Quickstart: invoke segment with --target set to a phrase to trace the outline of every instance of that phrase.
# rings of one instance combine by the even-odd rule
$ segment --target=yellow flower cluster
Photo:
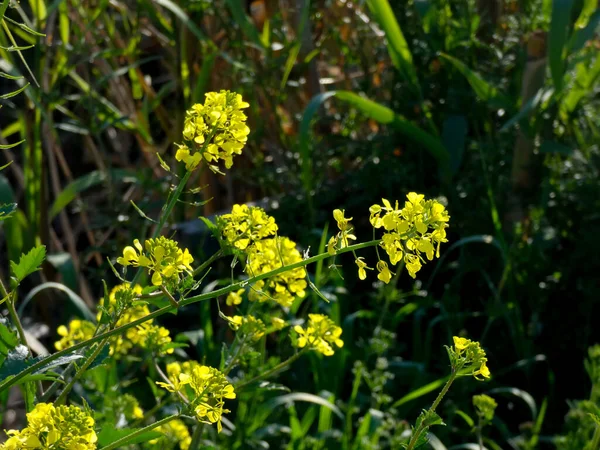
[[[412,192],[407,195],[407,201],[402,209],[398,209],[398,201],[393,208],[388,200],[382,199],[383,205],[376,204],[370,207],[370,221],[373,227],[385,229],[380,246],[386,251],[393,266],[403,260],[411,277],[415,278],[425,260],[422,256],[424,253],[428,260],[432,260],[434,256],[439,257],[439,250],[441,242],[447,242],[445,230],[448,226],[449,216],[443,205],[435,200],[425,200],[423,195]],[[385,273],[380,279],[389,281],[390,273],[386,266],[378,266],[378,270]]]
[[[238,331],[246,336],[251,340],[256,342],[264,336],[266,329],[266,327],[263,321],[251,315],[241,316],[237,315],[232,317],[227,317],[230,327],[234,330]]]
[[[169,330],[153,324],[153,320],[149,320],[136,327],[128,328],[124,335],[116,335],[109,339],[110,355],[118,359],[129,352],[135,346],[148,349],[160,355],[171,354],[174,350],[168,346],[171,342]],[[116,328],[146,316],[151,313],[146,305],[132,304],[133,295],[139,295],[142,291],[141,286],[137,285],[131,290],[128,284],[123,284],[115,287],[110,293],[108,305],[103,309],[109,314],[118,314]],[[61,325],[57,331],[61,339],[55,343],[55,348],[60,351],[93,337],[97,325],[88,321],[76,319],[71,321],[68,326]],[[105,303],[102,298],[100,304]]]
[[[88,450],[96,449],[97,436],[94,430],[95,420],[87,413],[75,406],[56,406],[46,403],[38,403],[32,411],[27,414],[27,427],[20,431],[16,430],[7,431],[8,440],[0,445],[0,449],[5,450],[36,449],[76,450]]]
[[[279,237],[259,240],[247,249],[247,255],[248,259],[245,270],[252,277],[272,271],[282,267],[302,261],[302,256],[296,247],[295,243],[286,237]],[[251,288],[249,294],[249,299],[263,302],[270,298],[284,307],[290,307],[296,297],[303,298],[306,294],[305,290],[307,286],[305,269],[300,267],[285,272],[264,280],[257,281]]]
[[[345,248],[349,246],[351,240],[356,240],[356,237],[353,233],[353,228],[349,221],[353,218],[345,218],[345,210],[335,209],[333,212],[333,216],[337,223],[337,225],[340,231],[336,235],[331,237],[328,243],[327,248],[329,254],[334,255],[337,250]]]
[[[228,243],[241,250],[245,250],[252,243],[276,234],[278,227],[273,217],[269,216],[261,207],[250,207],[245,204],[234,204],[231,214],[225,214],[217,218],[218,224],[224,238]]]
[[[161,235],[161,237],[146,240],[143,248],[138,239],[134,240],[134,246],[126,246],[123,251],[123,256],[117,259],[117,263],[126,266],[143,267],[147,268],[152,275],[151,277],[153,285],[158,286],[162,285],[166,282],[176,283],[180,281],[179,274],[192,274],[192,269],[190,265],[194,260],[187,249],[181,250],[176,242]]]
[[[201,365],[194,361],[179,363],[175,362],[167,365],[167,375],[170,383],[157,382],[157,384],[171,392],[182,392],[190,401],[190,405],[199,421],[208,424],[217,423],[218,433],[222,430],[221,418],[223,414],[231,411],[224,409],[224,399],[235,399],[236,395],[233,387],[219,370],[208,366]]]
[[[181,420],[176,419],[156,428],[155,430],[162,433],[165,436],[149,441],[145,447],[149,450],[160,450],[171,449],[178,445],[179,450],[189,450],[192,440],[192,439],[187,427]]]
[[[225,167],[229,169],[233,163],[233,156],[241,153],[250,131],[245,122],[247,118],[242,110],[250,105],[242,100],[242,96],[234,92],[222,90],[218,92],[207,92],[204,104],[195,104],[187,111],[184,125],[183,138],[191,144],[180,144],[176,154],[177,161],[183,161],[188,171],[194,170],[203,159],[209,164],[209,168],[215,172],[221,173],[216,164],[220,160],[224,161]]]
[[[455,359],[455,363],[459,368],[472,367],[472,375],[478,380],[482,380],[491,376],[490,370],[487,366],[487,359],[485,351],[481,347],[479,343],[465,338],[454,336],[453,339],[454,343],[454,347],[451,351],[451,355]]]
[[[229,293],[226,299],[226,304],[229,306],[237,305],[241,304],[243,299],[242,294],[246,291],[243,288],[236,291],[233,291]]]
[[[331,319],[324,315],[318,314],[309,314],[309,320],[308,325],[305,329],[298,325],[293,328],[299,336],[296,345],[300,348],[308,347],[317,351],[326,356],[330,356],[334,354],[333,344],[339,348],[343,347],[344,343],[340,337],[342,333],[342,329],[336,325]]]

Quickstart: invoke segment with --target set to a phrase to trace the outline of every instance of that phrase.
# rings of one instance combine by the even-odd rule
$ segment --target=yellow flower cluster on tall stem
[[[407,200],[400,210],[397,201],[393,207],[387,199],[382,199],[382,205],[377,204],[370,206],[370,221],[373,227],[377,229],[381,228],[385,229],[380,246],[386,251],[392,265],[396,265],[399,261],[403,261],[411,277],[415,278],[417,273],[425,262],[424,254],[429,261],[433,260],[434,256],[439,257],[440,243],[447,242],[445,230],[448,226],[449,216],[443,205],[436,200],[425,200],[423,195],[412,192],[407,195]],[[387,265],[381,267],[380,273],[384,273],[382,280],[389,279]]]
[[[184,162],[188,171],[194,170],[202,160],[205,160],[212,171],[219,173],[218,162],[223,161],[227,169],[232,167],[234,155],[240,155],[247,140],[250,130],[245,122],[247,118],[242,109],[248,108],[249,104],[243,101],[241,95],[234,92],[222,90],[218,92],[207,92],[204,104],[195,104],[186,113],[183,134],[186,143],[177,145],[176,160]]]
[[[454,336],[453,339],[454,343],[454,347],[449,349],[450,354],[453,361],[453,365],[460,369],[472,367],[472,375],[478,380],[482,380],[491,376],[490,370],[487,366],[487,358],[486,353],[478,342],[461,337]]]
[[[92,450],[96,449],[97,436],[94,429],[95,421],[88,413],[75,406],[56,406],[46,403],[38,403],[32,411],[27,414],[27,426],[22,430],[7,430],[8,440],[0,445],[0,450],[43,449],[57,449]]]
[[[222,429],[221,418],[223,414],[231,411],[224,409],[224,399],[235,399],[236,395],[233,387],[219,370],[209,366],[202,365],[194,361],[187,361],[181,364],[176,362],[167,365],[168,382],[157,382],[157,384],[171,392],[181,393],[185,398],[189,399],[189,408],[194,412],[197,419],[201,422],[211,424],[216,422],[219,433]]]

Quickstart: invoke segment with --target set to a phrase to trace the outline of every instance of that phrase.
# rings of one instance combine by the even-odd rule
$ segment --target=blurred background
[[[556,439],[592,419],[585,412],[600,411],[597,401],[583,406],[575,400],[589,399],[593,381],[583,365],[590,346],[598,342],[600,275],[600,13],[598,0],[240,0],[22,0],[6,8],[0,51],[0,145],[0,174],[0,204],[17,204],[10,218],[0,223],[0,277],[7,279],[8,263],[40,242],[47,246],[49,257],[41,272],[24,286],[23,297],[41,283],[60,283],[73,292],[43,289],[24,307],[25,327],[51,352],[57,326],[96,304],[102,293],[102,279],[116,283],[107,262],[153,225],[143,216],[157,217],[167,192],[176,181],[161,168],[160,158],[176,170],[173,142],[180,142],[185,110],[211,90],[238,91],[248,103],[249,143],[225,178],[208,170],[196,171],[190,184],[199,192],[186,194],[176,208],[172,230],[200,262],[218,247],[198,218],[227,212],[234,203],[256,202],[276,218],[280,232],[314,255],[324,244],[334,208],[345,208],[361,241],[371,240],[368,207],[384,198],[401,200],[414,190],[445,203],[450,214],[449,243],[442,248],[442,258],[424,267],[416,281],[404,275],[388,286],[358,279],[352,257],[341,258],[340,274],[322,265],[308,268],[313,280],[330,302],[323,307],[344,328],[345,351],[317,363],[317,356],[280,378],[298,390],[318,393],[341,407],[353,408],[358,448],[394,448],[393,432],[432,401],[448,368],[445,346],[460,332],[483,343],[494,378],[490,383],[457,382],[441,410],[448,426],[434,432],[448,445],[466,443],[470,428],[456,411],[469,409],[471,394],[487,392],[500,403],[491,434],[501,448],[584,448],[575,438],[559,445]],[[199,328],[193,356],[218,361],[220,342],[229,338],[224,324],[213,324],[217,307],[203,303],[190,308],[184,319],[165,319],[173,334]],[[348,425],[333,420],[305,430],[301,440],[333,449]],[[272,448],[285,448],[299,438],[280,431]],[[210,273],[213,282],[230,275],[227,261]],[[289,425],[289,411],[283,409],[268,420]],[[351,405],[347,405],[359,372],[361,377]],[[312,293],[306,309],[323,301]],[[385,437],[372,443],[373,432]]]

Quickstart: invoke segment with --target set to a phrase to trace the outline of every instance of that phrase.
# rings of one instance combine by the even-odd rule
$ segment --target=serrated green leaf
[[[18,264],[12,261],[10,264],[12,273],[18,282],[22,281],[24,278],[38,270],[45,259],[46,253],[46,247],[43,245],[35,247],[26,254],[22,254]]]

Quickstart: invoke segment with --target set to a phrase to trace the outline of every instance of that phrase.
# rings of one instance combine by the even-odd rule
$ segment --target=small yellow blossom
[[[217,223],[226,242],[241,250],[245,250],[250,245],[254,242],[276,235],[278,228],[274,218],[270,216],[260,207],[249,206],[245,204],[235,204],[232,208],[232,213],[222,215],[217,218]]]
[[[84,341],[93,337],[96,327],[92,322],[77,319],[71,321],[68,326],[62,325],[58,327],[57,332],[61,339],[54,344],[56,350],[60,351],[70,347],[80,342]]]
[[[219,92],[207,92],[204,104],[195,104],[187,111],[184,124],[183,137],[190,144],[180,144],[176,153],[176,160],[186,163],[186,169],[190,171],[195,169],[201,160],[205,160],[214,172],[220,173],[217,163],[223,161],[227,169],[233,165],[233,156],[241,154],[250,130],[245,122],[247,118],[242,110],[250,105],[243,101],[241,95],[233,92],[223,90]]]
[[[231,412],[224,408],[224,399],[235,399],[236,395],[233,387],[219,370],[208,366],[201,365],[194,361],[180,363],[172,363],[167,366],[167,375],[170,383],[157,382],[157,384],[171,392],[183,392],[190,401],[190,405],[199,421],[208,424],[216,423],[218,432],[222,430],[221,420],[222,414]]]
[[[370,221],[373,227],[377,229],[381,228],[385,229],[380,245],[388,255],[392,265],[396,265],[399,261],[404,261],[410,276],[414,278],[425,262],[423,255],[430,261],[439,256],[440,243],[447,242],[445,228],[448,227],[449,216],[443,205],[436,200],[425,200],[423,195],[410,191],[403,208],[399,209],[398,201],[394,206],[386,199],[382,199],[382,205],[375,204],[370,207]]]
[[[384,261],[379,260],[376,266],[376,267],[379,273],[378,274],[378,279],[382,281],[387,284],[389,283],[393,274],[389,269],[387,263]]]
[[[162,433],[162,437],[148,441],[148,450],[163,450],[166,448],[172,448],[178,445],[179,450],[189,450],[192,440],[192,438],[187,427],[184,422],[178,419],[176,419],[156,428],[155,430]],[[166,443],[171,444],[167,447]]]
[[[286,321],[280,318],[276,317],[271,317],[271,324],[275,329],[276,330],[280,330],[284,328],[288,325]]]
[[[358,267],[358,271],[359,279],[361,280],[365,280],[366,278],[366,269],[372,270],[372,268],[369,268],[363,257],[358,257],[355,261]]]
[[[259,240],[247,249],[247,263],[245,269],[249,276],[253,277],[262,274],[302,261],[302,256],[296,247],[295,243],[286,237],[280,237]],[[284,307],[290,307],[296,297],[303,298],[306,294],[305,290],[307,286],[306,277],[306,270],[301,266],[267,279],[258,281],[252,285],[249,294],[249,300],[262,302],[272,299]]]
[[[134,240],[134,246],[128,246],[124,248],[122,257],[117,258],[117,263],[125,266],[146,267],[151,275],[153,285],[158,286],[164,284],[163,279],[170,282],[178,282],[181,274],[192,274],[191,262],[195,261],[187,249],[181,250],[176,242],[161,235],[159,238],[146,240],[143,248],[138,239]]]
[[[236,315],[232,317],[226,317],[231,328],[247,336],[253,341],[258,341],[265,335],[266,327],[263,321],[251,315],[241,316]]]
[[[294,330],[298,335],[298,337],[296,345],[300,348],[308,347],[326,356],[330,356],[334,354],[333,344],[339,348],[343,347],[344,343],[340,337],[342,333],[342,329],[336,325],[332,320],[325,316],[320,314],[309,314],[309,320],[308,325],[305,329],[298,325],[294,326]]]
[[[327,250],[330,255],[334,255],[338,249],[342,249],[348,247],[351,240],[356,240],[356,237],[353,233],[353,228],[350,222],[353,218],[345,218],[345,210],[335,209],[333,212],[333,216],[337,223],[337,225],[340,231],[336,235],[331,237],[327,246]]]
[[[0,445],[0,450],[41,449],[56,449],[93,450],[97,448],[97,436],[94,429],[94,419],[86,412],[75,406],[56,406],[46,403],[38,403],[31,412],[27,413],[27,427],[20,431],[16,430],[7,430],[8,440]]]
[[[229,293],[226,299],[226,304],[229,306],[238,305],[242,303],[242,294],[246,291],[243,288],[236,291],[232,292]]]
[[[486,353],[481,346],[479,342],[469,340],[465,338],[453,336],[454,348],[450,349],[450,355],[455,359],[454,363],[458,368],[471,367],[472,369],[472,375],[478,380],[482,380],[490,377],[491,373],[487,365],[487,358]]]

